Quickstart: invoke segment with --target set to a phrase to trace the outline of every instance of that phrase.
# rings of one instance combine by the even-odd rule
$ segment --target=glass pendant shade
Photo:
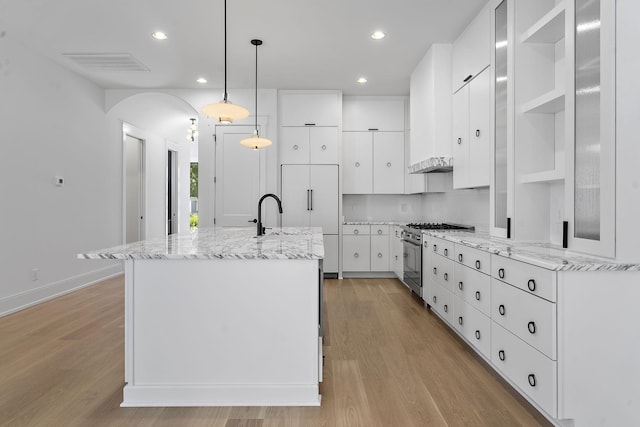
[[[240,141],[240,144],[246,147],[256,150],[272,145],[272,141],[266,138],[262,138],[256,133],[250,137],[246,138]]]
[[[228,99],[224,99],[219,102],[206,105],[202,108],[202,112],[208,117],[216,119],[221,123],[225,124],[229,124],[236,120],[244,119],[249,116],[249,111],[243,107],[232,103]]]

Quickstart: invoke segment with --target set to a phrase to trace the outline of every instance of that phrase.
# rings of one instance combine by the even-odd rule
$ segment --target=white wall
[[[114,143],[114,138],[121,138],[118,124],[105,119],[103,90],[20,45],[8,34],[0,40],[0,56],[5,64],[0,73],[0,131],[3,164],[0,171],[2,241],[0,257],[0,315],[120,271],[122,266],[118,262],[78,260],[75,255],[81,251],[119,244],[122,236],[122,144]],[[65,185],[57,188],[53,183],[53,176],[64,176]],[[38,279],[34,280],[32,269],[38,269]]]
[[[424,220],[422,210],[421,195],[343,195],[343,215],[346,221],[388,221],[411,222]]]
[[[450,222],[468,225],[472,225],[479,231],[489,231],[489,188],[481,188],[483,189],[455,190],[443,193],[427,193],[423,195],[423,202],[422,209],[424,216],[427,221],[438,222]]]

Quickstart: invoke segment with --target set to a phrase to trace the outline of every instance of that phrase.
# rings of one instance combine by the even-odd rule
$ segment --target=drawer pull
[[[475,263],[476,269],[480,269],[481,268],[481,264],[480,260],[476,260]]]
[[[475,332],[475,336],[477,340],[480,340],[480,337],[481,335],[479,330],[476,330]]]
[[[475,136],[478,137],[480,137],[480,131],[478,128],[475,132]]]
[[[464,286],[462,281],[460,281],[458,285],[459,289],[459,290],[463,290],[463,288]]]
[[[499,350],[498,355],[498,356],[501,361],[505,361],[505,354],[504,350]]]
[[[354,253],[354,257],[357,258],[359,258],[359,253],[355,252],[357,253]]]
[[[463,318],[461,315],[458,319],[458,321],[459,325],[463,325]]]
[[[476,291],[475,296],[476,300],[479,301],[480,301],[481,297],[480,291]]]
[[[434,244],[433,247],[433,251],[436,252],[437,250],[437,245]]]
[[[384,232],[383,231],[382,229],[378,229],[377,232],[378,235],[380,235]]]
[[[448,256],[448,250],[446,247],[444,250],[444,255],[447,256]]]
[[[378,258],[382,258],[383,256],[383,254],[382,253],[378,253],[377,257],[378,255]]]
[[[386,165],[387,167],[391,167],[392,166],[391,162],[387,162]]]
[[[359,230],[357,229],[355,229],[354,232],[354,234],[358,235],[359,234]]]
[[[498,271],[499,278],[504,279],[505,277],[505,272],[504,268],[500,268]]]
[[[437,301],[437,296],[433,296],[433,298],[432,298],[434,305]]]
[[[448,281],[448,273],[445,272],[444,275],[444,280],[447,281]]]
[[[531,334],[535,334],[536,332],[536,327],[534,322],[533,321],[529,321],[527,327],[528,325],[528,330]]]
[[[327,146],[326,145],[322,145],[321,148],[324,152],[327,148]]]
[[[462,138],[457,138],[457,143],[460,145],[462,142]]]
[[[446,303],[443,308],[445,313],[449,312],[448,311],[448,306]]]
[[[460,254],[458,256],[458,261],[461,262],[463,261],[463,256],[464,255]]]
[[[356,162],[355,165],[355,167],[360,167],[360,162]]]
[[[529,279],[527,283],[528,289],[532,292],[534,292],[536,289],[536,284],[534,279]]]
[[[501,304],[500,306],[499,304],[499,308],[498,310],[500,315],[504,316],[505,314],[505,306]]]
[[[536,378],[534,374],[529,374],[528,376],[528,380],[529,384],[531,387],[535,387],[536,385]]]
[[[437,269],[435,266],[433,269],[433,274],[436,275],[437,273]]]
[[[426,249],[428,246],[428,242],[424,242],[424,245],[423,245]]]
[[[298,150],[299,148],[299,146],[298,145],[294,145],[293,148],[294,150]]]

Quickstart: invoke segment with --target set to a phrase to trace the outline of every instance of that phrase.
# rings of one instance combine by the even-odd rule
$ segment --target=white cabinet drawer
[[[556,305],[550,302],[495,279],[492,279],[491,295],[492,303],[492,310],[491,315],[492,319],[550,358],[556,361]]]
[[[431,254],[431,260],[430,273],[432,280],[452,292],[453,291],[454,273],[454,262],[451,260],[436,254]]]
[[[450,324],[453,324],[453,315],[454,311],[453,302],[453,294],[448,290],[444,288],[435,282],[432,281],[431,286],[431,296],[428,304],[445,320]]]
[[[550,301],[556,302],[556,272],[551,270],[544,269],[533,265],[492,254],[491,259],[491,274],[492,276],[528,292],[537,295]]]
[[[368,225],[343,225],[343,234],[344,236],[351,235],[367,235],[367,237],[370,233],[370,226]]]
[[[491,358],[491,321],[489,317],[474,308],[469,304],[458,297],[454,297],[454,314],[453,319],[454,325],[459,332],[465,337],[468,342],[487,358]]]
[[[465,265],[472,269],[480,271],[488,275],[491,274],[491,253],[459,244],[455,244],[455,259],[456,261]]]
[[[431,237],[429,242],[431,251],[438,254],[450,259],[453,259],[454,255],[454,243],[449,241],[434,237]]]
[[[557,364],[509,332],[494,322],[492,322],[491,339],[492,337],[491,356],[492,364],[551,416],[557,417]]]
[[[491,314],[491,277],[487,275],[455,262],[454,269],[454,293],[489,317]]]
[[[370,227],[370,231],[371,235],[388,235],[389,233],[389,226],[387,225],[371,225]]]
[[[370,271],[370,239],[368,235],[361,236],[347,235],[343,235],[343,271],[352,272],[359,272]]]

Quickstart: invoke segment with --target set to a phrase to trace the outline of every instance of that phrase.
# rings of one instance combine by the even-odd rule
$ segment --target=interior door
[[[126,134],[125,139],[125,201],[126,210],[125,215],[125,230],[126,228],[125,242],[128,243],[144,240],[144,160],[143,141]]]
[[[317,227],[322,227],[324,234],[339,234],[338,226],[339,222],[338,214],[339,212],[338,169],[338,165],[312,165],[310,168],[310,183],[309,187],[310,191],[309,214],[310,220],[309,225]]]
[[[217,125],[216,129],[215,196],[215,224],[219,226],[248,226],[251,221],[257,217],[257,206],[260,196],[264,193],[265,179],[265,171],[264,150],[253,150],[241,145],[239,141],[253,134],[253,127],[244,125]]]
[[[281,165],[281,191],[283,212],[282,217],[282,225],[286,227],[297,226],[308,227],[310,215],[310,166],[306,165]]]
[[[167,154],[167,206],[166,210],[167,220],[167,225],[166,229],[168,235],[174,234],[178,231],[177,212],[178,191],[177,188],[177,176],[178,172],[177,163],[177,152],[168,149]]]

